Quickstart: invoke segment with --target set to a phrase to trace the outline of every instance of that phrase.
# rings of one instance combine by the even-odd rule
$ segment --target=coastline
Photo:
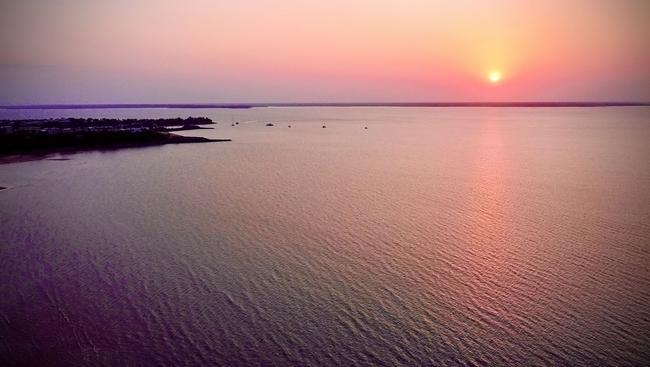
[[[190,137],[182,136],[170,133],[167,139],[156,141],[124,142],[110,143],[91,145],[65,146],[19,151],[8,153],[0,153],[0,164],[7,164],[24,162],[42,160],[57,154],[74,154],[79,152],[96,151],[109,151],[134,148],[141,148],[173,144],[207,143],[220,142],[229,142],[233,140],[229,139],[212,139],[201,137]],[[58,158],[50,160],[68,160],[66,159]]]
[[[202,137],[183,136],[172,133],[178,131],[204,129],[211,129],[200,125],[215,124],[211,120],[204,118],[189,118],[187,119],[131,119],[127,120],[105,119],[68,119],[46,120],[14,120],[0,121],[0,164],[14,163],[46,159],[55,154],[72,154],[77,152],[97,150],[102,151],[173,144],[223,142],[232,141],[228,139],[213,139]],[[68,160],[64,158],[56,158],[52,160]]]
[[[155,141],[128,142],[99,144],[90,146],[79,145],[77,146],[65,146],[27,150],[8,153],[0,153],[0,164],[8,164],[48,159],[48,157],[59,154],[73,154],[81,152],[94,151],[110,151],[124,149],[152,147],[170,144],[210,143],[217,142],[229,142],[233,140],[229,139],[212,139],[201,137],[189,137],[173,134],[169,134],[168,138],[163,140]],[[68,160],[66,159],[58,158],[53,160]]]
[[[207,143],[220,142],[229,142],[233,140],[229,139],[212,139],[201,137],[190,137],[169,133],[160,133],[167,135],[163,139],[157,140],[152,140],[113,142],[108,142],[90,145],[78,145],[58,146],[45,148],[29,149],[7,153],[0,153],[0,164],[6,164],[42,160],[56,154],[72,154],[80,152],[93,151],[108,151],[133,148],[140,148],[173,144]],[[59,161],[65,159],[55,159]]]

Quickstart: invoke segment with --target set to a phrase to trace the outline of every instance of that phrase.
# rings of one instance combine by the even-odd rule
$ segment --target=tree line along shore
[[[43,155],[60,152],[83,150],[110,149],[168,144],[195,143],[230,141],[230,139],[210,139],[202,137],[189,137],[177,135],[171,132],[187,130],[210,129],[204,125],[212,125],[216,124],[210,119],[205,117],[190,117],[186,118],[142,119],[103,119],[86,118],[0,120],[0,156]]]

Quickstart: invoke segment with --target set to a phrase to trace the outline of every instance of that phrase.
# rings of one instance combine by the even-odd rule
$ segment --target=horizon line
[[[202,108],[211,109],[239,109],[273,107],[619,107],[650,106],[650,101],[643,102],[637,101],[577,101],[555,102],[549,101],[527,102],[482,102],[477,102],[271,102],[267,103],[259,102],[215,103],[92,103],[70,104],[30,104],[0,105],[0,109],[10,110],[17,109],[102,109],[171,108],[198,109]]]

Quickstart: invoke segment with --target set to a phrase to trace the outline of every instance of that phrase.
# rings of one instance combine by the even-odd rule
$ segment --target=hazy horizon
[[[329,102],[325,101],[319,102],[261,102],[257,101],[221,102],[190,102],[146,103],[61,103],[43,104],[39,103],[27,104],[0,104],[0,109],[104,109],[125,108],[129,109],[150,108],[180,108],[191,109],[212,108],[237,109],[275,107],[414,107],[457,107],[461,108],[468,107],[601,107],[643,107],[650,106],[650,101],[450,101],[446,102],[426,101],[407,101],[403,102],[383,101]]]
[[[0,10],[0,105],[59,104],[199,103],[332,103],[477,102],[650,101],[650,28],[645,15],[650,13],[650,3],[642,0],[558,1],[530,1],[498,0],[479,2],[414,1],[406,5],[393,0],[348,2],[270,1],[213,2],[204,0],[182,2],[141,0],[108,2],[71,0],[52,2],[31,0],[2,2]]]
[[[0,366],[43,366],[577,366],[647,365],[650,355],[650,0],[109,0],[0,0]]]

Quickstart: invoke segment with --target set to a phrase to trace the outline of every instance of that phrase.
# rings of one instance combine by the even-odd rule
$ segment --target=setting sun
[[[500,72],[498,71],[491,71],[488,76],[489,81],[493,83],[498,83],[502,78],[502,76]]]
[[[536,365],[547,366],[650,365],[650,0],[0,0],[0,357],[0,366],[105,365],[268,365],[291,366],[387,365],[394,366]]]

